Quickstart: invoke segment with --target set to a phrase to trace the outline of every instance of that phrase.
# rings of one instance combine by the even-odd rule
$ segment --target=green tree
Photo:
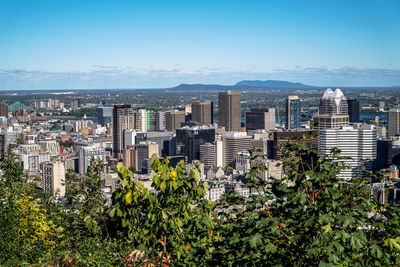
[[[23,179],[23,170],[22,166],[18,160],[16,155],[10,150],[6,153],[5,153],[1,156],[0,163],[0,169],[3,171],[2,178],[5,183],[5,186],[9,186],[8,187],[17,185],[21,183]]]
[[[213,222],[211,218],[212,205],[202,200],[208,188],[208,183],[199,184],[199,169],[193,168],[187,175],[185,166],[182,160],[175,168],[170,165],[168,157],[161,162],[153,156],[152,161],[153,172],[151,176],[154,191],[150,191],[140,182],[136,181],[131,171],[120,164],[118,166],[118,171],[122,187],[114,193],[113,199],[114,207],[111,211],[111,215],[120,218],[121,224],[126,230],[129,243],[132,251],[130,261],[140,260],[145,263],[162,264],[166,265],[178,263],[194,264],[203,262],[210,255],[209,246],[212,236]]]
[[[105,182],[100,179],[100,174],[104,169],[104,165],[102,161],[92,159],[88,168],[87,175],[78,177],[73,170],[68,170],[66,177],[66,205],[63,209],[59,211],[65,230],[65,236],[58,246],[57,254],[49,260],[53,263],[79,265],[121,265],[123,261],[121,254],[124,242],[118,240],[115,232],[108,232],[111,227],[112,223],[108,214],[108,205],[101,189]]]
[[[43,262],[44,256],[51,256],[62,235],[63,229],[55,224],[49,217],[42,204],[34,199],[31,195],[33,191],[24,182],[22,177],[23,173],[22,167],[18,162],[15,155],[10,151],[2,157],[0,166],[3,174],[0,181],[0,265],[13,265],[25,263],[38,263]]]
[[[224,238],[215,241],[212,259],[208,264],[223,265],[281,265],[285,266],[316,265],[324,266],[339,265],[363,266],[376,265],[399,265],[399,210],[397,206],[383,207],[371,199],[370,194],[371,177],[360,177],[344,183],[337,176],[345,167],[338,150],[333,149],[330,155],[315,160],[316,151],[299,142],[296,146],[290,146],[284,151],[283,168],[286,175],[283,180],[274,180],[256,195],[252,196],[244,211],[236,214],[226,213],[220,215],[222,219],[219,231]],[[261,188],[263,183],[249,182],[250,186]],[[272,194],[268,194],[268,187],[272,187]]]

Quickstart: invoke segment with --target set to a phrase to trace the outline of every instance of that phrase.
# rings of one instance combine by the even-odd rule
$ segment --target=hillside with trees
[[[345,167],[336,159],[341,159],[339,151],[333,150],[331,156],[315,159],[316,152],[303,145],[294,146],[288,146],[284,153],[283,164],[285,175],[284,179],[267,182],[259,178],[264,166],[254,166],[247,175],[247,185],[254,192],[247,201],[232,194],[227,194],[218,203],[203,200],[209,184],[199,182],[199,170],[195,167],[188,173],[182,161],[175,168],[170,165],[168,158],[161,161],[156,158],[152,159],[152,191],[136,180],[133,172],[119,164],[118,171],[121,187],[113,194],[112,203],[107,203],[100,189],[103,183],[100,177],[102,162],[92,161],[86,178],[77,177],[73,172],[68,172],[66,180],[67,191],[65,203],[56,203],[45,197],[38,198],[33,188],[24,182],[22,169],[11,153],[4,155],[1,160],[2,177],[0,184],[0,264],[6,266],[37,265],[62,266],[173,266],[177,265],[218,266],[337,266],[395,266],[400,264],[400,210],[397,204],[381,204],[371,198],[370,184],[372,179],[383,179],[383,174],[379,173],[367,175],[345,183],[337,178],[337,174]]]

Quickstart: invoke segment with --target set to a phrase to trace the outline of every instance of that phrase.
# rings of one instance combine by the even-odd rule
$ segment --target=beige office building
[[[173,131],[177,129],[181,128],[181,124],[185,122],[185,111],[170,111],[172,112],[167,112],[165,113],[166,129],[168,131]]]
[[[252,149],[252,138],[251,136],[247,136],[247,132],[226,132],[223,139],[224,143],[224,166],[228,166],[235,167],[235,162],[237,154],[238,153],[243,151],[247,151]]]
[[[207,171],[211,168],[215,166],[216,166],[216,145],[210,143],[200,144],[200,162],[204,164],[204,168],[206,172]]]
[[[43,189],[53,197],[64,197],[65,195],[65,167],[63,162],[61,161],[57,161],[53,163],[54,162],[45,163],[43,166],[42,181]]]
[[[213,124],[213,102],[192,102],[192,120],[193,122],[197,122],[208,126]]]

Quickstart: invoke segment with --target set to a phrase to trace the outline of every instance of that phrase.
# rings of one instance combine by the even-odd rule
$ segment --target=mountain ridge
[[[235,84],[235,86],[248,86],[259,87],[278,88],[282,88],[301,89],[305,89],[316,88],[316,86],[308,85],[298,82],[293,82],[278,80],[264,80],[266,81],[258,80],[242,80]]]
[[[181,84],[177,86],[165,89],[167,90],[176,91],[191,91],[195,90],[204,91],[225,91],[223,90],[241,91],[245,90],[252,91],[259,91],[279,89],[309,89],[322,88],[317,86],[306,85],[299,82],[293,83],[293,82],[274,80],[268,80],[264,81],[258,80],[243,80],[233,85],[206,84]]]

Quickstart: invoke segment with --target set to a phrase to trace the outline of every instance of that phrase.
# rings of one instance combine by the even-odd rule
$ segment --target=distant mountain
[[[227,90],[233,87],[233,86],[216,85],[210,84],[211,85],[205,84],[181,84],[175,87],[166,89],[166,90],[171,91],[222,91]]]
[[[246,86],[259,87],[274,88],[278,88],[299,89],[305,89],[316,88],[315,86],[307,85],[298,82],[294,83],[286,81],[270,80],[263,81],[259,80],[244,80],[239,82],[234,86]]]
[[[181,84],[175,87],[166,89],[166,90],[171,91],[224,91],[228,90],[237,91],[262,91],[274,89],[309,89],[320,88],[315,86],[307,85],[300,83],[294,83],[286,81],[268,80],[264,81],[256,80],[244,80],[239,82],[234,85],[228,85],[206,84]]]

